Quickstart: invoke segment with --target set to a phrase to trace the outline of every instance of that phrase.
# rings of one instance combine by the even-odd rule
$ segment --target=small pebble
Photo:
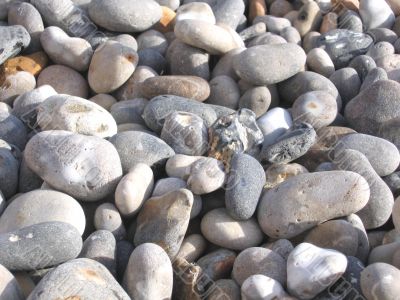
[[[281,299],[287,296],[287,295],[281,284],[277,281],[269,277],[259,274],[253,275],[247,278],[244,282],[241,287],[241,295],[243,300],[253,300],[262,299],[264,300]]]

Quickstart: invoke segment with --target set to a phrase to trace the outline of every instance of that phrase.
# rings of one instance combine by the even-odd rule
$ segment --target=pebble
[[[104,298],[112,300],[129,300],[130,298],[123,289],[109,272],[102,264],[87,258],[80,258],[72,260],[60,265],[45,275],[28,297],[29,300],[36,300],[43,299],[44,295],[51,299],[66,299],[70,298],[95,299],[99,299]]]
[[[122,216],[126,217],[130,217],[136,215],[140,210],[142,206],[145,202],[151,195],[153,189],[154,183],[154,178],[153,173],[150,167],[143,163],[135,163],[129,170],[128,174],[123,177],[118,184],[115,193],[115,204]]]
[[[43,48],[54,63],[67,66],[79,72],[82,72],[88,70],[90,62],[93,55],[93,51],[91,45],[84,39],[74,37],[72,38],[67,35],[63,30],[57,27],[52,26],[45,29],[40,36],[40,41]]]
[[[298,175],[287,180],[265,193],[261,198],[258,210],[258,221],[264,233],[273,238],[291,238],[325,221],[335,218],[348,215],[360,211],[367,203],[370,196],[370,192],[366,180],[356,173],[347,171],[330,171],[328,172],[322,172]],[[326,196],[322,200],[319,195],[320,191],[324,191]],[[308,209],[300,209],[304,206],[304,202],[308,204]],[[321,205],[324,207],[329,207],[329,210],[321,210]],[[337,184],[341,184],[341,190],[336,189]]]
[[[264,0],[250,0],[249,3],[249,20],[252,21],[257,17],[259,16],[263,16],[267,14],[267,8],[266,1]]]
[[[211,24],[209,22],[201,20],[185,19],[176,23],[174,31],[177,38],[188,45],[205,50],[210,54],[220,55],[228,52],[233,49],[243,47],[244,45],[239,35],[229,27],[221,24],[219,26]]]
[[[94,225],[97,230],[106,230],[112,233],[117,241],[123,239],[126,235],[126,230],[120,213],[115,205],[111,203],[103,203],[97,207],[95,212],[94,219]]]
[[[396,82],[388,80],[381,80],[371,85],[360,93],[348,103],[345,109],[345,116],[351,127],[361,133],[375,135],[379,137],[385,138],[385,129],[389,122],[398,117],[399,115],[395,105],[400,101],[400,97],[395,96],[400,94],[400,84]],[[396,144],[389,130],[389,134],[386,139]]]
[[[0,232],[3,233],[20,230],[29,226],[45,222],[63,222],[75,227],[78,232],[82,235],[85,228],[85,216],[81,206],[75,199],[61,192],[48,190],[35,190],[21,195],[14,199],[8,206],[0,218]]]
[[[298,15],[294,22],[294,26],[299,32],[302,37],[311,31],[315,31],[315,30],[319,29],[322,21],[322,14],[320,9],[317,3],[313,1],[309,1],[303,5],[301,9],[298,11]]]
[[[396,171],[400,163],[400,155],[398,150],[395,145],[384,139],[370,135],[357,133],[355,134],[350,134],[340,138],[335,148],[335,153],[339,154],[346,149],[350,149],[358,151],[365,155],[377,174],[382,177],[389,175]]]
[[[248,43],[248,47],[260,46],[263,45],[286,44],[287,42],[284,38],[276,34],[269,32],[267,32],[260,35],[253,39]]]
[[[331,94],[336,99],[339,111],[342,106],[342,100],[337,88],[335,86],[330,80],[323,76],[317,73],[309,71],[304,71],[306,72],[301,72],[287,80],[284,81],[278,84],[278,91],[282,101],[292,104],[299,97],[304,94],[308,92],[315,91],[325,91]]]
[[[168,42],[164,35],[161,33],[155,30],[151,29],[144,32],[137,37],[137,48],[138,50],[147,49],[152,49],[159,52],[164,56],[168,48]]]
[[[361,84],[364,83],[360,78],[356,70],[350,67],[346,67],[338,70],[333,73],[329,78],[336,87],[341,97],[344,104],[346,104],[356,96],[359,92],[361,88]]]
[[[17,300],[22,300],[26,298],[17,279],[7,268],[1,265],[0,266],[0,273],[1,275],[0,288],[2,292],[2,297],[4,297],[4,299]]]
[[[81,251],[79,255],[80,258],[87,258],[91,259],[100,263],[108,269],[111,274],[116,275],[116,259],[115,255],[116,251],[116,241],[113,234],[107,230],[98,230],[90,234],[84,242]]]
[[[307,58],[306,62],[309,69],[324,76],[328,78],[335,72],[335,67],[330,57],[326,51],[320,48],[315,48],[308,52],[307,54]]]
[[[117,124],[133,123],[135,124],[146,125],[142,117],[145,108],[148,103],[147,99],[141,98],[136,98],[132,100],[125,100],[117,102],[111,106],[110,111],[111,114]]]
[[[348,30],[355,32],[362,33],[364,30],[362,21],[360,15],[356,12],[351,10],[347,10],[342,14],[339,15],[338,24],[338,28],[340,28]]]
[[[182,20],[198,20],[207,22],[214,25],[216,24],[216,19],[213,11],[209,4],[205,2],[190,2],[179,7],[176,14],[176,18],[175,22],[178,22]]]
[[[53,87],[49,85],[44,85],[31,91],[25,93],[21,95],[15,99],[13,105],[12,114],[16,116],[26,123],[28,123],[28,121],[36,122],[36,114],[37,116],[36,110],[38,106],[48,98],[57,94]]]
[[[238,105],[240,109],[245,108],[252,110],[255,114],[258,119],[260,117],[266,113],[271,104],[272,98],[270,90],[264,86],[260,86],[254,87],[248,90],[240,97]]]
[[[265,172],[266,182],[264,187],[269,189],[274,187],[281,183],[290,178],[304,173],[308,173],[307,169],[301,165],[296,163],[290,163],[288,164],[273,164],[267,168]]]
[[[399,196],[400,186],[399,187],[400,181],[400,176],[399,172],[395,172],[383,178],[383,179],[385,182],[389,187],[393,193],[395,197]]]
[[[389,42],[384,41],[376,43],[373,47],[371,47],[367,53],[367,55],[372,57],[375,60],[387,55],[391,55],[395,53],[395,50],[393,44]],[[397,38],[398,37],[396,37],[395,42]]]
[[[261,161],[267,161],[273,163],[288,163],[300,157],[305,154],[314,143],[316,139],[316,132],[310,124],[306,123],[296,123],[290,128],[282,135],[271,145],[264,144],[260,156]]]
[[[143,81],[150,77],[157,76],[157,72],[151,68],[146,66],[138,66],[132,75],[120,88],[116,90],[113,94],[118,101],[130,100],[143,97],[143,96],[140,92],[140,86]]]
[[[317,130],[323,127],[329,126],[336,118],[338,113],[338,109],[336,99],[332,95],[327,92],[323,91],[312,91],[304,94],[295,100],[292,107],[292,117],[296,122],[300,122],[307,123],[313,126]]]
[[[86,80],[81,74],[74,70],[68,67],[61,65],[51,65],[43,70],[40,74],[37,80],[37,87],[45,85],[49,85],[53,87],[56,92],[60,94],[65,94],[82,98],[87,99],[89,92],[89,86]]]
[[[279,34],[283,29],[291,26],[291,22],[288,19],[276,17],[269,15],[262,15],[264,16],[259,16],[254,19],[253,24],[257,24],[257,23],[261,22],[265,24],[269,32],[277,34]]]
[[[371,265],[371,264],[380,262],[385,263],[391,264],[393,259],[394,255],[400,247],[400,241],[398,240],[393,242],[384,244],[376,247],[372,249],[369,255],[368,260],[368,264]]]
[[[264,245],[262,246],[273,251],[278,254],[286,260],[287,260],[289,255],[293,249],[294,248],[292,243],[288,240],[284,239],[280,239],[273,242],[271,242]]]
[[[150,68],[156,71],[157,74],[160,74],[165,73],[168,64],[166,59],[159,52],[152,49],[143,49],[139,51],[138,50],[139,61],[138,66],[145,66]]]
[[[359,12],[362,19],[364,25],[366,29],[381,28],[392,28],[395,20],[395,16],[392,10],[387,2],[383,0],[361,0],[360,5]]]
[[[165,168],[167,174],[171,177],[176,177],[186,181],[189,177],[191,173],[191,168],[193,163],[202,158],[201,156],[191,156],[180,154],[176,154],[168,159]]]
[[[239,77],[233,68],[233,59],[246,49],[247,48],[236,48],[223,55],[216,65],[212,71],[212,78],[216,78],[215,77],[224,75],[236,80],[240,78]]]
[[[0,101],[4,102],[11,106],[14,100],[19,96],[34,89],[36,85],[36,81],[34,76],[31,73],[23,71],[19,71],[14,74],[10,74],[5,76],[4,80],[0,81]]]
[[[24,149],[27,141],[27,130],[22,121],[12,114],[4,111],[0,111],[0,139],[8,143],[16,146],[22,150]]]
[[[28,167],[25,159],[22,156],[22,158],[19,171],[18,190],[19,192],[24,193],[28,192],[33,190],[40,189],[43,183],[43,180]],[[7,176],[10,177],[11,173],[9,169],[8,172]],[[2,186],[1,188],[0,186],[0,190],[3,190]]]
[[[210,70],[209,63],[210,55],[206,51],[186,44],[182,42],[177,39],[175,39],[170,45],[167,51],[166,57],[169,63],[171,74],[178,75],[197,76],[209,81],[210,75]]]
[[[156,244],[150,243],[144,243],[135,248],[130,257],[125,273],[124,280],[127,292],[132,299],[170,299],[172,294],[173,280],[173,271],[170,259],[165,251],[161,247]]]
[[[2,38],[0,45],[0,49],[2,49],[0,56],[0,65],[4,63],[8,58],[16,56],[19,53],[24,49],[28,47],[31,41],[31,38],[27,30],[23,26],[19,25],[12,26],[0,26],[0,35]]]
[[[153,242],[163,248],[171,259],[175,258],[183,241],[184,235],[188,227],[190,217],[190,213],[193,203],[193,195],[188,189],[180,189],[166,194],[162,196],[151,198],[145,202],[137,218],[137,226],[134,239],[134,244],[138,246],[145,243],[149,243]]]
[[[247,154],[235,154],[232,158],[230,165],[230,169],[226,181],[227,183],[225,189],[225,203],[227,211],[232,218],[239,221],[250,219],[256,211],[257,205],[264,185],[266,181],[264,170],[260,163],[253,157]]]
[[[113,96],[106,94],[97,94],[89,99],[87,99],[91,101],[105,109],[105,110],[110,111],[112,106],[117,103],[117,101]]]
[[[219,249],[212,252],[200,258],[196,263],[202,270],[204,275],[204,276],[208,276],[209,280],[215,281],[223,278],[227,278],[231,272],[236,256],[235,252],[225,249]]]
[[[235,281],[240,285],[244,283],[246,279],[253,275],[260,274],[271,278],[279,282],[283,287],[286,283],[286,261],[278,254],[268,249],[260,247],[252,247],[246,249],[239,253],[239,254],[235,260],[233,267],[232,276]]]
[[[183,76],[171,75],[169,76],[157,76],[146,79],[140,86],[140,91],[147,99],[151,99],[157,96],[168,94],[187,98],[196,100],[201,102],[206,100],[210,94],[210,87],[207,81],[199,77],[191,76]]]
[[[396,230],[400,231],[400,202],[398,201],[396,201],[400,198],[397,198],[395,202],[394,203],[392,214],[393,222],[396,229]]]
[[[124,275],[129,261],[130,256],[134,249],[134,247],[132,243],[125,240],[120,240],[122,241],[117,241],[116,248],[117,246],[116,253],[117,272],[117,276],[118,280],[123,280]]]
[[[207,157],[209,158],[203,157],[193,162],[193,163],[190,167],[190,174],[187,180],[187,185],[189,190],[198,195],[206,194],[217,190],[223,186],[226,180],[226,176],[223,163],[215,158]]]
[[[274,84],[288,79],[302,70],[306,61],[306,56],[303,50],[298,46],[294,44],[279,44],[277,45],[265,45],[252,47],[242,52],[233,58],[233,67],[239,77],[256,85],[265,85]]]
[[[319,37],[317,42],[317,46],[322,48],[328,53],[337,69],[345,67],[349,64],[352,59],[359,55],[367,53],[369,49],[373,44],[373,39],[370,35],[362,33],[354,32],[349,30],[343,29],[337,29],[328,32],[324,34]]]
[[[207,243],[206,239],[200,234],[193,234],[188,236],[184,239],[177,255],[177,257],[180,257],[191,263],[191,262],[195,262],[204,253],[206,249]]]
[[[383,80],[388,80],[388,76],[385,70],[381,68],[377,67],[369,71],[362,84],[360,90],[360,92],[366,89],[371,85],[378,81]]]
[[[208,298],[210,300],[216,300],[220,299],[225,300],[239,300],[241,299],[240,292],[240,287],[236,284],[234,280],[228,279],[221,279],[216,281],[213,289],[209,295]]]
[[[268,300],[277,299],[281,299],[286,298],[287,294],[279,282],[269,277],[260,274],[256,274],[249,277],[244,281],[241,287],[241,296],[243,300],[255,300],[259,299]]]
[[[362,271],[361,276],[361,287],[363,294],[367,300],[378,299],[396,299],[398,296],[400,291],[400,287],[397,283],[400,279],[400,270],[388,264],[384,263],[375,263],[368,266]]]
[[[34,6],[29,3],[22,2],[11,6],[8,11],[8,25],[22,25],[26,29],[29,34],[31,38],[29,45],[25,51],[32,52],[38,51],[41,49],[40,38],[41,34],[44,30],[44,26],[43,21],[39,12]]]
[[[94,136],[86,136],[79,134],[58,130],[44,131],[33,136],[29,141],[25,149],[24,156],[28,166],[44,180],[55,188],[81,200],[88,201],[94,201],[102,199],[113,192],[122,175],[122,171],[120,159],[117,151],[110,142]],[[46,159],[44,160],[42,154],[46,152]]]
[[[151,167],[156,172],[165,165],[167,159],[175,155],[174,150],[164,142],[164,141],[157,137],[147,133],[138,131],[125,131],[117,134],[110,138],[110,141],[114,146],[118,152],[122,165],[123,172],[126,173],[137,163],[144,163]]]
[[[7,232],[0,235],[0,244],[3,250],[0,256],[0,263],[9,270],[18,271],[24,270],[27,271],[41,269],[60,264],[77,257],[82,247],[82,240],[81,235],[75,227],[70,224],[61,222],[43,222],[24,227],[19,229]]]
[[[339,279],[346,270],[347,264],[347,257],[337,251],[328,249],[321,248],[305,242],[300,244],[293,250],[289,256],[287,266],[288,288],[289,293],[301,299],[312,299],[325,289],[325,288]]]
[[[49,65],[49,59],[46,53],[40,50],[40,52],[36,52],[29,55],[18,56],[9,59],[3,64],[2,68],[6,76],[9,75],[14,74],[18,72],[23,71],[30,73],[35,76],[39,75],[42,70]]]
[[[293,123],[291,115],[288,110],[284,109],[280,107],[276,107],[268,111],[260,117],[258,118],[257,123],[262,132],[264,136],[264,140],[263,145],[271,145],[291,127]]]
[[[207,100],[207,103],[228,107],[237,110],[239,103],[240,96],[241,98],[240,90],[235,80],[230,77],[225,75],[220,75],[222,76],[217,76],[213,78],[210,82],[210,94]]]
[[[147,30],[161,19],[162,13],[161,7],[156,1],[150,0],[141,1],[137,0],[133,1],[129,1],[125,0],[116,2],[114,1],[96,0],[90,2],[88,9],[90,18],[98,25],[110,31],[123,32],[141,32]]]
[[[174,260],[173,265],[174,275],[173,294],[173,298],[178,300],[191,299],[199,299],[199,295],[198,290],[204,291],[204,285],[199,283],[198,281],[201,277],[199,276],[204,276],[201,268],[196,264],[189,263],[184,259],[179,257]]]
[[[333,162],[338,169],[355,172],[361,175],[367,181],[370,192],[370,197],[366,206],[357,213],[361,218],[366,229],[370,229],[377,228],[385,224],[390,217],[393,205],[393,195],[386,184],[375,171],[365,155],[358,151],[350,149],[345,149],[341,151],[335,152],[335,158]],[[368,187],[364,185],[364,189],[368,189]]]
[[[160,133],[164,124],[166,117],[172,112],[176,111],[187,112],[195,114],[201,117],[204,121],[206,126],[208,127],[214,123],[217,119],[217,115],[215,111],[211,106],[201,103],[197,101],[177,96],[167,95],[163,95],[154,98],[150,100],[144,111],[142,116],[145,121],[147,126],[156,133]]]
[[[305,238],[304,242],[312,244],[321,248],[332,249],[342,253],[347,256],[355,256],[357,252],[358,248],[358,234],[356,230],[349,222],[342,220],[331,220],[317,226],[310,231]]]
[[[362,81],[363,81],[369,72],[371,70],[377,67],[377,66],[373,58],[367,55],[360,55],[351,60],[349,67],[354,68],[357,72],[361,80]]]
[[[221,247],[234,250],[242,250],[259,245],[263,239],[263,234],[254,218],[251,218],[246,220],[238,221],[232,218],[224,208],[220,208],[208,212],[202,219],[201,226],[201,230],[205,238],[210,242]]]
[[[207,128],[204,123],[203,119],[198,116],[197,115],[185,112],[172,112],[165,120],[164,125],[160,136],[177,154],[181,154],[197,156],[203,155],[208,149],[208,135]]]
[[[88,82],[91,88],[97,93],[109,93],[114,91],[120,87],[130,78],[139,62],[139,57],[135,50],[117,42],[113,41],[107,41],[96,49],[91,60],[88,73]]]
[[[85,99],[67,95],[55,95],[48,98],[37,106],[37,112],[38,110],[37,118],[38,124],[42,130],[63,130],[82,134],[95,136],[103,138],[112,136],[117,133],[117,125],[111,114],[98,105]]]

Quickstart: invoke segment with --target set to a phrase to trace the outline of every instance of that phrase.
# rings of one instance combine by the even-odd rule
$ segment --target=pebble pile
[[[0,300],[368,300],[400,300],[400,0],[0,0]]]

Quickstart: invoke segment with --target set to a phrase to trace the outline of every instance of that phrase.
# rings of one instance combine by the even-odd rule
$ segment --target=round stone
[[[256,274],[249,277],[243,282],[241,289],[241,295],[243,300],[250,300],[263,299],[268,300],[276,298],[281,299],[285,298],[287,295],[281,284],[277,281],[269,277],[260,274]]]
[[[189,262],[195,262],[205,251],[207,246],[207,242],[205,238],[200,234],[193,234],[188,236],[184,239],[177,255],[177,257],[180,257],[184,259]]]
[[[272,98],[271,93],[267,87],[262,86],[260,87],[255,87],[251,88],[245,92],[242,96],[239,101],[239,108],[246,108],[252,110],[255,114],[257,118],[261,116],[266,113],[271,104]]]
[[[120,214],[117,208],[114,204],[110,203],[103,203],[97,207],[95,212],[94,219],[94,225],[97,230],[106,230],[112,233],[116,239],[116,240],[120,240],[124,238],[126,234],[126,230],[124,225]]]
[[[201,225],[201,230],[204,236],[208,241],[221,247],[222,247],[234,250],[242,250],[259,245],[263,239],[263,234],[258,225],[255,219],[250,219],[242,221],[237,221],[228,215],[226,209],[220,208],[221,209],[216,209],[209,212],[202,218]]]

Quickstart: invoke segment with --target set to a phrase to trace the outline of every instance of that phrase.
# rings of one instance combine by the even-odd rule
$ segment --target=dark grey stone
[[[338,105],[339,111],[342,106],[342,100],[337,88],[329,79],[319,74],[314,72],[307,71],[305,72],[301,72],[289,79],[285,81],[278,84],[278,88],[280,99],[292,105],[296,99],[302,95],[308,92],[313,91],[325,91],[329,93],[336,98]]]
[[[20,164],[18,159],[15,155],[12,150],[4,147],[0,147],[0,190],[6,198],[10,198],[12,196],[16,194],[18,186],[18,176],[19,164]]]
[[[110,231],[104,230],[99,230],[94,232],[85,240],[83,244],[82,249],[79,255],[80,258],[89,258],[94,260],[104,265],[110,272],[112,274],[116,277],[116,241],[114,235]]]
[[[375,43],[378,43],[384,41],[394,44],[398,38],[398,35],[393,31],[387,28],[373,28],[375,29],[370,29],[367,33],[373,37]]]
[[[146,124],[141,116],[148,102],[146,99],[142,98],[135,98],[137,99],[120,101],[112,105],[110,109],[110,112],[117,124],[132,123],[144,125]]]
[[[354,32],[349,30],[339,29],[335,29],[337,30],[332,30],[324,34],[319,37],[317,42],[317,46],[322,48],[328,53],[337,69],[341,68],[346,67],[351,60],[355,57],[367,53],[369,49],[374,43],[373,39],[370,35],[362,33]]]
[[[23,122],[19,119],[13,115],[9,113],[4,111],[0,111],[0,138],[10,144],[17,146],[21,151],[24,149],[27,142],[27,130]]]
[[[352,68],[343,68],[336,71],[331,75],[329,79],[331,80],[338,90],[341,97],[344,105],[345,105],[358,94],[361,85],[361,81],[356,70]]]
[[[28,167],[26,163],[25,158],[22,158],[20,167],[19,171],[19,175],[18,190],[21,193],[25,193],[36,189],[40,189],[43,183],[43,180]]]
[[[377,67],[375,62],[373,58],[367,55],[361,55],[356,57],[350,62],[349,67],[354,68],[357,72],[362,82],[365,78],[369,72],[371,70]]]
[[[138,66],[146,66],[150,67],[154,70],[159,74],[163,73],[166,70],[167,66],[167,62],[166,60],[159,52],[152,49],[143,49],[139,51],[138,50],[139,59]]]
[[[123,172],[126,173],[137,163],[144,163],[151,167],[156,171],[160,171],[166,163],[167,159],[175,155],[174,150],[163,141],[155,136],[143,132],[135,131],[125,131],[117,134],[110,138],[110,142],[114,145],[118,152],[122,163]]]
[[[234,155],[231,161],[231,166],[227,180],[225,196],[225,204],[228,212],[232,218],[239,220],[246,220],[252,217],[255,211],[264,186],[266,181],[264,169],[260,163],[254,158],[246,154],[239,154]]]
[[[343,29],[350,30],[350,31],[362,33],[363,31],[363,24],[359,14],[351,10],[346,10],[344,13],[339,15],[338,22],[338,28]]]
[[[122,279],[125,273],[126,268],[128,264],[130,256],[134,249],[135,248],[132,243],[125,240],[122,240],[117,242],[116,247],[116,257],[117,271],[117,275],[118,279]]]
[[[10,270],[21,271],[27,271],[45,268],[63,263],[69,260],[77,257],[82,247],[82,242],[81,235],[75,227],[67,223],[59,222],[46,222],[25,227],[18,230],[6,233],[0,235],[0,246],[2,250],[0,253],[0,263]]]
[[[301,123],[299,124],[294,124],[286,133],[279,137],[275,143],[271,145],[267,145],[263,148],[261,152],[260,157],[262,161],[267,161],[273,163],[288,163],[300,157],[305,154],[314,143],[316,139],[316,133],[312,126],[306,123]]]

